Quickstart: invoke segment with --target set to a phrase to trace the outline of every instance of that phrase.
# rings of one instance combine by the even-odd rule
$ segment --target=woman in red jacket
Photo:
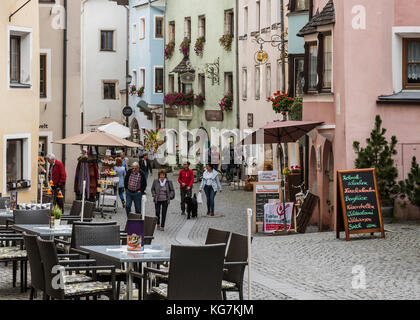
[[[192,190],[194,179],[194,175],[193,170],[189,169],[190,162],[187,162],[183,164],[183,169],[180,170],[178,181],[180,185],[181,203],[181,214],[185,216],[185,198],[187,197],[191,197],[192,195]]]

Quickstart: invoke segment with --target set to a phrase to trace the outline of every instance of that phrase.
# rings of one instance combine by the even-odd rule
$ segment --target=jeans
[[[167,210],[168,206],[168,202],[166,201],[157,201],[155,204],[155,208],[157,220],[157,225],[161,224],[159,225],[163,228],[164,228],[166,219]],[[159,217],[162,216],[162,218]],[[162,207],[162,211],[161,209]]]
[[[206,195],[207,200],[207,204],[208,212],[210,213],[214,213],[214,201],[217,191],[214,191],[213,187],[211,186],[206,185],[205,187],[204,185],[204,191]]]
[[[126,211],[127,217],[131,212],[131,208],[133,200],[134,201],[135,209],[135,213],[140,215],[141,211],[142,193],[140,192],[132,192],[128,190],[126,190]]]
[[[144,174],[146,182],[147,182],[149,174],[149,171],[145,171]]]
[[[182,188],[180,189],[181,201],[181,209],[182,213],[185,213],[185,197],[187,196],[191,197],[192,195],[192,189],[191,187],[188,191],[186,188]]]
[[[124,187],[119,187],[118,189],[118,193],[121,200],[123,202],[125,201],[124,196]]]

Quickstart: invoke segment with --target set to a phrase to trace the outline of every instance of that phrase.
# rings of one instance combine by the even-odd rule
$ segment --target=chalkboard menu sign
[[[337,206],[337,239],[339,236],[339,232],[344,230],[346,233],[346,239],[348,242],[350,234],[363,233],[369,233],[380,232],[384,238],[384,232],[378,191],[376,178],[375,169],[360,169],[354,170],[338,171],[338,198],[339,202]]]
[[[260,183],[254,183],[254,215],[253,219],[254,227],[254,234],[256,231],[256,224],[263,224],[264,220],[264,205],[271,200],[281,200],[281,190],[279,182],[264,182]]]

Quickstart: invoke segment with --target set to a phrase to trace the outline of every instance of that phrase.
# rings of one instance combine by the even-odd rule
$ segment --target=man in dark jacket
[[[140,160],[140,169],[143,173],[145,177],[146,181],[147,181],[149,173],[149,171],[151,176],[152,174],[152,166],[151,162],[148,158],[148,153],[143,153],[142,157]]]
[[[64,211],[64,191],[66,180],[66,172],[63,163],[57,160],[54,154],[50,153],[46,157],[49,163],[48,179],[54,183],[52,187],[55,203]],[[61,196],[59,192],[59,191],[61,191]]]
[[[147,186],[147,182],[145,177],[143,173],[139,168],[138,162],[134,162],[131,169],[127,172],[124,183],[125,188],[126,192],[126,209],[127,217],[131,210],[132,203],[134,200],[135,209],[135,213],[140,214],[141,212],[142,196]]]

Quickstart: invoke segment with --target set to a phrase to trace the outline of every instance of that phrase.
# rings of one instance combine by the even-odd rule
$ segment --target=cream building
[[[39,113],[39,22],[38,1],[27,2],[22,0],[1,0],[0,5],[0,37],[1,41],[0,52],[0,108],[1,112],[0,123],[0,191],[3,196],[9,194],[11,188],[18,191],[18,202],[27,202],[37,199],[37,165],[38,143]],[[26,184],[30,182],[31,186]]]

